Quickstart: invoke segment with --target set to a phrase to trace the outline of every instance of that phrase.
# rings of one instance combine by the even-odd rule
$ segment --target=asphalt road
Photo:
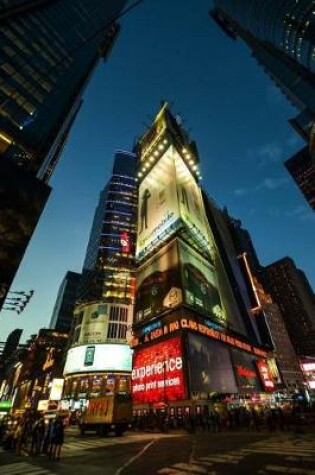
[[[194,434],[178,433],[165,434],[147,433],[129,433],[120,438],[110,437],[102,438],[91,435],[82,438],[77,435],[76,431],[67,432],[61,461],[50,461],[44,456],[31,457],[26,453],[20,456],[0,450],[0,475],[144,475],[199,475],[203,474],[214,475],[279,475],[287,473],[293,475],[315,475],[315,434],[272,433],[274,434],[249,432],[221,433],[198,432]]]

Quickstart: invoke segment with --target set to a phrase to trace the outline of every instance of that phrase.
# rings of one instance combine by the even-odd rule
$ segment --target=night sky
[[[314,226],[315,216],[283,166],[284,160],[294,154],[303,143],[286,121],[297,113],[252,57],[247,47],[240,41],[234,41],[227,37],[209,17],[210,0],[187,1],[175,0],[147,0],[123,19],[121,33],[107,64],[100,65],[85,94],[84,105],[74,126],[67,145],[51,181],[53,191],[13,285],[12,290],[36,289],[34,296],[27,308],[21,315],[3,311],[0,315],[0,341],[4,340],[10,331],[18,327],[24,329],[23,340],[40,328],[48,327],[58,289],[67,270],[81,271],[91,226],[100,191],[110,177],[113,155],[117,149],[130,150],[136,138],[140,136],[150,124],[163,98],[171,103],[173,112],[181,116],[183,124],[197,144],[200,156],[204,187],[220,206],[226,205],[232,215],[242,220],[243,226],[250,231],[261,263],[266,265],[287,255],[293,258],[298,267],[305,271],[313,287],[315,283]]]

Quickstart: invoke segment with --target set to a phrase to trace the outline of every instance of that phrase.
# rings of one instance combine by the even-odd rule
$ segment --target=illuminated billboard
[[[229,349],[225,346],[218,342],[209,340],[208,338],[200,335],[188,334],[188,349],[190,372],[190,392],[198,394],[198,397],[207,397],[209,393],[215,392],[226,393],[237,393],[238,390],[233,370]]]
[[[186,394],[184,380],[183,361],[181,341],[180,337],[175,337],[149,347],[138,350],[133,357],[132,382],[132,396],[134,404],[153,403],[161,402],[166,404],[171,401],[182,400],[186,398]]]
[[[128,345],[120,344],[98,344],[96,345],[84,345],[72,348],[68,351],[64,371],[64,375],[87,372],[110,371],[131,371],[132,365],[132,351]]]
[[[198,243],[202,245],[204,251],[211,249],[210,236],[200,189],[196,181],[183,159],[174,146],[170,146],[149,173],[140,184],[139,191],[138,234],[136,256],[141,259],[154,248],[160,245],[161,241],[166,240],[180,227],[185,226],[190,232]]]
[[[61,400],[63,389],[64,383],[64,379],[62,378],[54,378],[52,382],[51,388],[50,391],[49,400],[57,401]]]
[[[260,380],[263,386],[265,391],[271,391],[275,390],[275,385],[267,362],[263,360],[257,360],[255,363],[259,374]]]
[[[107,338],[108,322],[108,305],[104,304],[89,304],[79,308],[80,312],[84,311],[83,312],[80,334],[78,342],[81,344],[100,343],[105,342]]]
[[[214,318],[222,325],[226,325],[226,316],[219,293],[215,270],[213,265],[178,239],[175,239],[139,268],[137,275],[136,314],[136,322],[142,322],[147,321],[159,315],[164,311],[175,307],[183,302],[210,317]]]
[[[180,278],[178,248],[177,241],[173,241],[172,243],[164,248],[142,266],[139,270],[137,277],[136,308],[136,321],[139,322],[149,320],[158,315],[166,309],[174,307],[182,302],[182,294]]]
[[[240,351],[236,349],[232,349],[232,359],[240,393],[246,393],[261,392],[262,388],[257,376],[257,373],[255,363],[258,360],[253,355]]]
[[[210,316],[212,316],[222,324],[226,324],[226,315],[221,300],[219,292],[216,271],[212,264],[198,254],[182,242],[180,242],[179,246],[181,270],[183,294],[185,303],[190,306]]]

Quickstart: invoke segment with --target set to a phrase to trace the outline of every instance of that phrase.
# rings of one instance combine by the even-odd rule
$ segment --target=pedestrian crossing
[[[56,473],[50,470],[46,469],[42,467],[36,466],[29,462],[25,461],[20,462],[2,465],[1,468],[1,475],[56,475]]]
[[[211,453],[206,456],[197,458],[190,463],[178,463],[171,466],[163,468],[157,471],[157,475],[199,475],[203,474],[212,475],[220,475],[220,468],[230,466],[231,473],[240,474],[239,464],[246,458],[252,455],[265,455],[268,461],[268,456],[278,455],[281,456],[281,463],[275,464],[268,463],[261,468],[256,475],[279,475],[283,474],[298,475],[315,475],[315,439],[312,435],[301,438],[297,438],[293,436],[287,435],[276,437],[272,436],[266,439],[251,444],[236,451],[231,451],[219,453]],[[306,468],[301,467],[301,464],[308,467]]]

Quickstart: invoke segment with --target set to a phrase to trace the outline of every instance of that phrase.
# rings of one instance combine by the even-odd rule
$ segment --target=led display
[[[79,343],[85,344],[94,343],[101,343],[105,342],[107,337],[108,321],[108,305],[104,304],[92,304],[84,306],[82,322],[79,339]]]
[[[252,355],[232,348],[232,358],[233,362],[238,385],[240,393],[244,393],[261,392],[262,388],[257,376],[257,373],[255,365],[256,358]]]
[[[229,349],[218,342],[210,340],[203,336],[192,334],[188,334],[188,348],[190,372],[190,390],[195,393],[198,393],[199,397],[203,393],[207,394],[212,392],[229,393],[237,393],[238,391],[231,360]]]
[[[262,360],[257,360],[255,363],[259,374],[260,380],[263,386],[265,391],[271,391],[275,390],[275,385],[269,369],[268,364],[266,361]]]
[[[132,395],[134,404],[162,402],[166,404],[170,401],[183,400],[186,396],[184,378],[182,349],[180,337],[175,337],[149,347],[138,350],[133,357],[132,384]]]
[[[52,400],[57,401],[61,400],[63,389],[64,383],[64,379],[62,378],[54,378],[52,382],[52,385],[50,391],[49,400]]]
[[[68,352],[64,372],[65,375],[85,372],[110,371],[131,371],[132,363],[132,351],[128,345],[120,344],[99,344],[92,346],[88,345],[84,345],[72,348]]]
[[[170,146],[149,173],[140,184],[139,191],[138,234],[136,256],[142,258],[155,247],[159,246],[161,241],[169,239],[170,235],[174,234],[179,227],[185,226],[198,243],[202,244],[203,250],[211,250],[209,230],[205,215],[201,192],[197,183],[183,159],[174,146]]]

